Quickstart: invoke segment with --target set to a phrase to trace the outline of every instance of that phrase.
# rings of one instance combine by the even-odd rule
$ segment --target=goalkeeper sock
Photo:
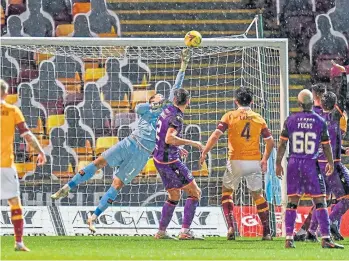
[[[198,199],[193,197],[188,197],[186,200],[185,206],[184,209],[184,214],[182,226],[182,232],[186,232],[190,227],[194,217],[196,209],[198,205]]]
[[[255,202],[258,214],[263,226],[263,236],[270,235],[271,235],[270,225],[269,218],[269,210],[268,201],[267,203],[264,197],[259,197]]]
[[[235,229],[234,228],[234,213],[233,208],[234,210],[234,205],[231,193],[229,192],[223,192],[221,201],[222,203],[223,212],[225,217],[226,222],[228,226],[228,230],[231,228]]]
[[[173,214],[174,211],[179,201],[167,200],[163,206],[162,210],[161,219],[159,223],[159,231],[161,232],[165,232],[172,218]]]
[[[81,183],[86,181],[93,177],[93,176],[96,172],[98,170],[96,166],[95,166],[93,162],[91,162],[91,163],[82,169],[73,177],[71,181],[68,182],[68,185],[71,190]]]
[[[17,206],[11,206],[11,220],[14,227],[14,229],[15,239],[16,243],[22,243],[23,233],[24,222],[22,212],[22,207],[19,205],[15,205]]]
[[[111,206],[113,202],[116,198],[119,192],[120,191],[116,189],[112,186],[111,186],[101,199],[99,204],[94,213],[97,217],[102,213],[110,206]]]

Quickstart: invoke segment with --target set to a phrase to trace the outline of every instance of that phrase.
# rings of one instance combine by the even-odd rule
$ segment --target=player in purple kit
[[[166,230],[172,218],[174,210],[179,202],[181,195],[181,190],[185,191],[188,195],[184,209],[184,214],[181,231],[179,235],[179,240],[202,239],[194,236],[190,228],[201,194],[201,191],[187,166],[181,160],[181,150],[179,146],[190,145],[198,148],[202,151],[203,145],[198,141],[187,140],[182,138],[183,120],[183,113],[190,102],[190,96],[187,90],[181,89],[177,89],[174,94],[174,99],[173,104],[163,111],[158,119],[156,133],[156,146],[153,154],[155,165],[160,175],[169,197],[163,206],[161,218],[159,226],[159,230],[155,236],[156,239],[176,239],[166,233]]]
[[[345,248],[333,242],[330,237],[330,224],[326,202],[326,191],[323,176],[321,175],[318,162],[319,148],[321,144],[325,155],[328,162],[325,169],[327,175],[332,175],[334,168],[334,164],[332,150],[330,143],[328,129],[325,121],[317,114],[313,110],[313,94],[308,90],[302,90],[298,96],[298,101],[302,111],[291,115],[286,120],[280,137],[280,141],[277,154],[276,167],[276,175],[281,178],[283,174],[282,161],[289,140],[290,144],[290,151],[287,169],[287,187],[288,201],[285,220],[286,230],[286,239],[285,248],[295,248],[293,237],[295,222],[297,214],[296,213],[300,198],[304,194],[313,198],[315,208],[315,212],[319,223],[322,236],[322,248]]]
[[[349,171],[341,162],[341,154],[346,153],[347,149],[342,148],[342,138],[346,128],[341,127],[338,121],[333,114],[336,110],[341,113],[342,119],[344,114],[336,108],[337,98],[333,92],[327,92],[322,97],[321,103],[323,111],[322,110],[321,115],[326,121],[328,126],[334,159],[335,165],[334,174],[330,176],[325,176],[326,188],[328,197],[329,199],[331,192],[336,198],[337,203],[333,208],[329,217],[331,222],[330,229],[331,227],[331,232],[335,239],[340,240],[344,240],[338,230],[337,224],[342,216],[349,208]],[[308,232],[314,236],[315,236],[318,224],[317,219],[313,217]],[[323,174],[327,161],[327,160],[323,152],[321,152],[319,158],[320,168]]]

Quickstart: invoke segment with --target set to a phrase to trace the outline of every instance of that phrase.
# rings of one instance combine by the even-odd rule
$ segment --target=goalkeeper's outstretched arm
[[[171,87],[170,95],[168,99],[169,101],[173,102],[174,96],[174,92],[176,89],[180,89],[182,86],[185,74],[190,58],[190,49],[188,48],[184,49],[183,48],[181,55],[181,66],[176,78],[175,82],[172,88]]]

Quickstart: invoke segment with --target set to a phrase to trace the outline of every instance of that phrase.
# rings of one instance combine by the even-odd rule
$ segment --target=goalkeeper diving
[[[135,111],[139,117],[136,129],[126,138],[104,152],[98,158],[82,169],[66,184],[54,194],[50,198],[57,199],[66,197],[71,189],[73,189],[83,182],[87,181],[92,178],[97,171],[107,165],[118,168],[114,174],[113,181],[111,186],[101,199],[99,204],[92,215],[88,220],[89,229],[94,233],[96,230],[93,223],[108,207],[112,205],[123,186],[130,183],[141,171],[146,164],[155,147],[156,139],[156,126],[157,120],[162,111],[168,107],[172,102],[174,98],[174,93],[176,89],[180,89],[182,86],[187,66],[190,59],[190,49],[183,49],[181,53],[181,66],[176,78],[175,83],[171,89],[170,94],[167,101],[161,94],[152,95],[147,103],[141,103],[136,106]]]

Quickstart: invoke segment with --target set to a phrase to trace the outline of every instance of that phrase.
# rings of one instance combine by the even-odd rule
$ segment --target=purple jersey
[[[313,111],[318,114],[321,115],[323,111],[322,107],[320,106],[313,106]]]
[[[153,154],[155,159],[159,162],[171,162],[180,159],[180,151],[178,146],[170,145],[165,142],[166,135],[169,128],[173,128],[176,129],[178,137],[182,137],[183,119],[183,112],[178,108],[172,105],[163,111],[158,119],[156,129],[156,142],[155,149]]]
[[[319,154],[319,148],[321,143],[325,144],[329,143],[329,135],[327,126],[325,120],[313,111],[305,111],[292,114],[286,120],[280,138],[285,140],[289,140],[290,144],[290,158],[317,159]]]

